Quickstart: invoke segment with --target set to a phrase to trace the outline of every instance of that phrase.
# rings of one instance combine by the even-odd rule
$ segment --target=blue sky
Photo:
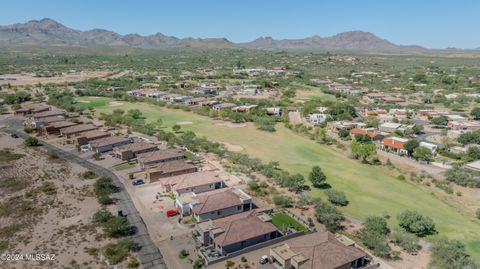
[[[329,36],[343,31],[358,30],[368,31],[395,43],[405,45],[416,44],[432,48],[456,47],[463,48],[480,48],[480,1],[472,0],[398,0],[394,1],[384,0],[333,0],[329,1],[291,0],[244,0],[240,1],[222,0],[160,1],[134,0],[84,0],[80,1],[54,0],[0,0],[0,25],[9,24],[47,17],[54,19],[69,27],[82,30],[100,28],[114,31],[123,34],[135,32],[144,35],[158,32],[179,37],[225,37],[236,42],[250,41],[260,36],[271,36],[275,38],[301,38],[314,35]]]

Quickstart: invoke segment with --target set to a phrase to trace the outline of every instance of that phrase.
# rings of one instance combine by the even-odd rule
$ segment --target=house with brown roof
[[[170,161],[186,159],[186,157],[183,151],[179,149],[171,148],[169,149],[160,150],[144,153],[138,154],[137,157],[137,161],[143,169],[144,169],[149,166],[155,165],[161,163]]]
[[[60,129],[60,135],[64,136],[68,138],[69,138],[74,135],[77,135],[81,133],[97,129],[97,127],[92,124],[79,124],[77,125],[68,127]]]
[[[204,171],[200,171],[202,172],[197,172],[159,179],[158,182],[161,187],[161,192],[167,193],[168,192],[173,192],[176,196],[189,192],[200,193],[223,188],[224,186],[224,178],[218,172]]]
[[[384,137],[384,135],[380,134],[376,129],[372,128],[354,128],[350,130],[350,136],[354,139],[356,135],[360,135],[367,136],[369,137],[371,141],[378,141],[383,139]]]
[[[191,173],[197,172],[198,171],[197,167],[190,163],[188,163],[182,160],[175,160],[177,161],[172,161],[161,163],[157,165],[153,166],[146,171],[146,178],[150,183],[158,181],[161,178],[176,176]]]
[[[407,154],[408,152],[404,147],[406,142],[408,142],[408,139],[397,137],[387,137],[389,138],[384,138],[382,141],[382,149],[388,151],[392,151],[396,153],[403,154]]]
[[[28,120],[26,121],[27,125],[31,126],[33,128],[39,128],[42,126],[47,125],[54,122],[64,121],[66,117],[62,116],[51,116],[53,117],[48,117],[42,118],[35,120],[34,119]]]
[[[211,220],[197,224],[195,229],[196,237],[202,243],[207,246],[213,247],[219,255],[226,255],[276,238],[282,236],[276,226],[272,224],[270,217],[263,213],[258,213],[254,210],[245,212],[214,220]],[[201,250],[200,255],[205,255]]]
[[[234,188],[224,188],[222,189],[214,190],[197,194],[193,192],[182,194],[176,198],[176,206],[184,216],[193,214],[193,215],[197,222],[201,222],[209,220],[216,219],[248,211],[252,208],[252,198],[240,189]]]
[[[115,148],[113,152],[115,156],[115,157],[119,158],[123,160],[129,160],[134,158],[139,154],[150,152],[159,150],[157,146],[153,144],[142,142],[133,142],[135,143],[128,144]]]
[[[39,113],[34,113],[32,117],[33,117],[34,120],[37,120],[42,118],[58,116],[65,116],[65,111],[61,110],[46,110],[48,111],[37,112]]]
[[[118,147],[131,143],[131,140],[128,138],[120,136],[108,136],[110,137],[106,137],[90,141],[89,144],[91,149],[96,152],[99,153],[107,152],[113,150],[114,147]]]
[[[345,244],[333,234],[329,232],[314,233],[292,239],[286,243],[270,248],[270,254],[275,265],[281,268],[288,269],[294,268],[295,269],[358,269],[365,268],[370,265],[368,255],[364,252],[351,244]]]
[[[213,109],[217,111],[220,111],[224,109],[231,109],[237,106],[236,104],[232,103],[219,103],[221,104],[216,104],[212,106]]]
[[[70,127],[78,125],[79,124],[74,122],[63,120],[59,121],[57,121],[46,124],[39,129],[39,133],[51,135],[59,135],[61,129]]]
[[[52,109],[48,106],[36,106],[38,107],[22,108],[15,110],[15,114],[19,115],[23,115],[24,116],[29,114],[38,113],[46,111],[50,111],[48,110]]]
[[[98,130],[91,130],[93,131],[89,131],[81,133],[76,139],[76,143],[79,145],[85,145],[89,143],[91,141],[107,137],[111,136],[111,134],[110,133]]]

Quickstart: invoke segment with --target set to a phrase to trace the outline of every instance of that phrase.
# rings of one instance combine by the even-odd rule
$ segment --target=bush
[[[398,215],[397,218],[400,227],[401,227],[407,231],[421,237],[435,233],[435,225],[432,219],[426,216],[424,216],[419,213],[415,211],[406,210]]]
[[[32,147],[39,146],[39,142],[37,138],[33,137],[27,137],[29,138],[25,139],[24,144],[29,147]]]
[[[57,190],[54,184],[49,182],[45,182],[42,186],[41,188],[44,193],[48,195],[56,194],[57,192]]]
[[[225,264],[226,268],[230,268],[234,266],[235,264],[235,262],[231,260],[227,260]]]
[[[92,179],[97,178],[97,174],[95,172],[91,171],[85,171],[82,175],[83,178],[86,179]]]
[[[179,252],[178,256],[180,259],[184,259],[189,256],[189,252],[187,250],[183,249]]]
[[[363,225],[363,227],[359,232],[359,236],[363,244],[373,251],[374,255],[385,258],[391,258],[393,254],[387,242],[386,238],[390,231],[387,223],[385,218],[377,216],[371,216],[366,219]]]
[[[460,241],[456,240],[450,240],[445,237],[441,237],[434,241],[431,250],[432,253],[430,262],[429,267],[433,269],[474,269],[478,268],[468,254],[467,254],[465,246]]]
[[[449,181],[453,182],[461,186],[479,188],[480,186],[480,172],[474,171],[460,167],[455,167],[453,168],[448,170],[445,174],[445,179]]]
[[[128,263],[127,267],[130,268],[138,268],[140,265],[139,261],[137,259],[133,258],[128,262]]]
[[[115,186],[111,178],[104,177],[97,179],[97,180],[94,185],[94,190],[96,195],[99,202],[100,203],[104,205],[112,203],[112,199],[110,197],[111,192],[112,193],[113,189]]]
[[[348,201],[344,192],[332,189],[328,189],[324,191],[327,196],[329,201],[333,204],[342,206],[346,206],[348,203]]]
[[[293,203],[293,201],[291,197],[280,195],[276,195],[273,197],[273,201],[275,205],[286,208],[292,207]]]
[[[403,230],[399,229],[395,229],[392,233],[391,237],[392,241],[406,251],[410,253],[417,251],[419,248],[418,242],[418,238],[414,235],[406,232]]]
[[[106,223],[104,223],[103,228],[104,231],[108,236],[113,237],[119,237],[125,235],[129,228],[129,221],[124,217],[116,216],[108,219]]]
[[[97,161],[100,160],[101,160],[102,155],[100,155],[102,154],[97,152],[93,154],[92,157],[93,159]]]
[[[106,257],[108,258],[111,263],[116,264],[122,262],[128,255],[129,251],[133,248],[134,244],[132,240],[128,238],[125,238],[120,240],[119,239],[118,243],[109,243],[106,248],[105,253]]]
[[[33,132],[33,129],[30,127],[25,127],[24,130],[24,132],[29,134]]]
[[[205,261],[203,259],[199,258],[196,260],[195,261],[193,265],[193,269],[199,269],[203,268],[203,267],[205,263]]]
[[[341,222],[343,219],[343,215],[333,206],[329,204],[322,201],[317,201],[315,207],[315,216],[319,222],[325,225],[326,229],[332,232],[339,230],[341,227]]]
[[[478,208],[475,213],[475,214],[478,219],[480,219],[480,208]]]
[[[113,217],[113,215],[104,207],[103,207],[97,211],[93,216],[93,218],[94,222],[102,224],[107,222],[109,219]]]

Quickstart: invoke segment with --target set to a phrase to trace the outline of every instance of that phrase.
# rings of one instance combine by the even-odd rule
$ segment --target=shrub
[[[189,252],[187,250],[183,249],[179,252],[178,256],[180,259],[184,259],[189,256]]]
[[[193,265],[193,269],[199,269],[203,268],[203,267],[205,263],[205,261],[203,259],[199,258],[196,260],[195,261]]]
[[[130,268],[138,268],[140,264],[138,260],[134,258],[132,258],[128,263],[127,267]]]
[[[386,236],[390,233],[390,230],[387,223],[385,218],[377,216],[371,216],[366,219],[363,225],[363,227],[359,232],[359,236],[363,244],[373,251],[374,255],[385,258],[390,258],[393,254],[386,240]]]
[[[42,192],[43,192],[48,195],[56,194],[57,192],[57,190],[54,184],[50,182],[46,182],[41,186]]]
[[[103,207],[97,211],[93,216],[93,218],[94,222],[104,224],[102,223],[106,223],[109,219],[113,217],[113,215],[104,207]]]
[[[397,218],[400,227],[401,227],[407,231],[421,237],[435,233],[435,225],[432,219],[426,216],[424,216],[419,213],[415,211],[406,210],[398,215]]]
[[[82,175],[83,178],[86,179],[93,179],[97,177],[97,174],[95,172],[91,171],[85,171]]]
[[[273,201],[275,205],[286,208],[291,207],[292,207],[293,203],[293,201],[291,197],[280,195],[276,195],[273,197]]]
[[[475,214],[478,219],[480,219],[480,208],[478,208],[475,213]]]
[[[115,216],[108,219],[106,223],[104,223],[103,228],[104,232],[109,236],[112,237],[119,237],[125,235],[129,228],[129,223],[126,217]]]
[[[33,137],[27,137],[29,138],[25,139],[24,144],[29,147],[32,147],[39,146],[39,142],[37,138]]]
[[[410,253],[417,251],[419,248],[418,242],[418,238],[414,235],[406,232],[403,230],[399,229],[395,229],[392,233],[391,238],[393,242],[401,247],[401,248]]]
[[[24,130],[24,132],[29,134],[33,132],[33,129],[30,127],[25,127]]]
[[[227,260],[225,264],[226,268],[230,268],[234,266],[235,264],[235,262],[231,260]]]
[[[92,156],[93,159],[97,161],[100,160],[101,160],[101,155],[102,157],[101,153],[96,152],[96,154],[95,152]]]
[[[453,168],[448,170],[445,174],[445,179],[449,181],[453,182],[461,186],[470,187],[476,187],[476,188],[480,187],[480,172],[474,171],[460,167],[455,167]]]
[[[450,240],[445,237],[441,237],[434,241],[431,250],[432,253],[430,262],[429,267],[433,269],[473,269],[478,268],[468,254],[467,255],[466,249],[464,244],[457,240]]]
[[[122,262],[128,255],[129,251],[133,248],[134,244],[132,240],[128,238],[124,238],[120,240],[119,239],[118,243],[109,243],[106,248],[105,253],[106,257],[110,260],[111,263],[116,264]]]
[[[329,204],[322,201],[317,201],[315,207],[315,216],[319,222],[323,224],[329,231],[333,232],[340,229],[341,227],[341,222],[343,218],[343,217],[339,210],[338,210],[333,206]]]
[[[333,204],[342,206],[346,206],[348,203],[348,201],[344,192],[332,189],[328,189],[324,191],[327,196],[329,201]]]

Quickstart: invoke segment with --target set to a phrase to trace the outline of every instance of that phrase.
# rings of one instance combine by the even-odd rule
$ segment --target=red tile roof
[[[378,132],[375,130],[369,130],[357,128],[353,128],[350,132],[351,135],[359,134],[363,135],[367,135],[371,138],[373,138],[378,135]]]
[[[390,138],[384,138],[383,140],[383,144],[391,148],[400,149],[404,149],[404,144],[405,146],[406,141],[401,141],[392,137],[388,137]]]

